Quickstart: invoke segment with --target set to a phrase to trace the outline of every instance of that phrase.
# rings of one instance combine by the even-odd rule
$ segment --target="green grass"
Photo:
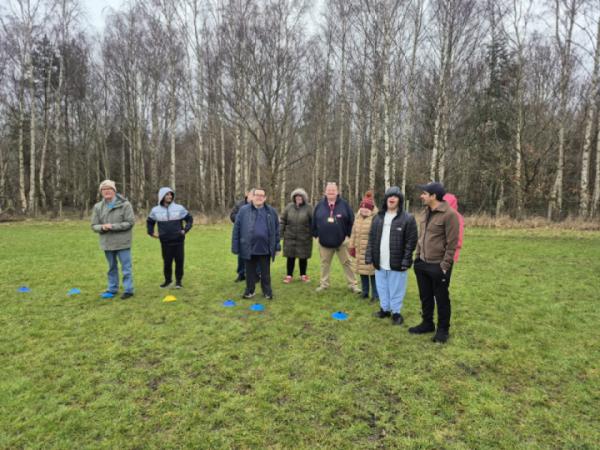
[[[272,268],[275,299],[262,314],[247,310],[252,302],[239,299],[243,287],[233,282],[236,260],[230,253],[230,226],[197,226],[187,238],[185,289],[175,292],[176,303],[162,303],[160,250],[158,242],[145,236],[142,225],[136,226],[133,253],[136,294],[130,301],[102,300],[97,296],[105,287],[106,261],[87,222],[63,223],[18,223],[0,225],[0,448],[308,448],[596,448],[600,439],[600,302],[600,233],[467,230],[463,254],[452,279],[453,318],[452,337],[446,347],[431,343],[429,336],[409,336],[406,327],[419,322],[419,302],[412,272],[403,312],[407,325],[397,327],[371,317],[377,307],[346,292],[338,263],[334,263],[332,287],[326,294],[315,294],[319,258],[309,260],[310,285],[283,285],[284,265],[280,257]],[[338,309],[350,313],[350,321],[334,322],[329,315]],[[234,298],[239,305],[233,309],[220,306],[226,298]],[[80,287],[82,295],[72,298],[65,294],[72,287]],[[33,292],[18,294],[17,287],[27,284]]]

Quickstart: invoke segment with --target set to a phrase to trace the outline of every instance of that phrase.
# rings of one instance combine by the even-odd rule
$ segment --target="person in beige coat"
[[[361,296],[365,299],[369,297],[369,283],[371,286],[372,301],[378,300],[378,296],[375,278],[375,269],[373,265],[365,263],[365,257],[369,238],[369,234],[373,218],[378,212],[375,206],[372,191],[367,191],[362,201],[352,229],[349,246],[350,255],[355,258],[353,267],[356,274],[360,275],[362,288]]]

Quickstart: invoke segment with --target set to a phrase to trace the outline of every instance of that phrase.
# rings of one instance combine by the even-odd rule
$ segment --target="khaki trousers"
[[[320,259],[321,265],[321,273],[320,286],[323,288],[329,288],[329,282],[331,262],[335,253],[336,253],[344,271],[348,283],[348,287],[352,289],[357,284],[355,275],[352,269],[352,261],[351,261],[348,249],[348,244],[347,239],[339,248],[327,248],[319,244]]]

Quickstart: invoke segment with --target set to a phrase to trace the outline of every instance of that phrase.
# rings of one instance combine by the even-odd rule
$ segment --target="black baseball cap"
[[[444,187],[441,183],[437,182],[432,182],[427,184],[421,185],[416,185],[419,189],[430,194],[435,194],[438,201],[442,201],[443,198],[446,193]]]

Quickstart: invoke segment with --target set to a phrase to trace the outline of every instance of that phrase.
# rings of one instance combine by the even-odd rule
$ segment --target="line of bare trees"
[[[8,0],[0,10],[0,210],[33,215],[50,212],[60,215],[66,207],[84,213],[97,198],[98,181],[112,177],[139,210],[152,206],[158,186],[168,184],[189,207],[209,213],[225,211],[251,185],[265,186],[275,207],[282,207],[293,187],[304,186],[314,202],[327,180],[336,180],[347,198],[356,204],[365,190],[399,184],[416,201],[415,184],[438,179],[459,196],[468,213],[510,214],[517,218],[535,214],[558,220],[573,214],[587,219],[600,215],[600,3],[590,0],[334,0],[311,5],[307,0],[136,0],[119,10],[107,10],[105,27],[99,34],[86,29],[79,0]]]

